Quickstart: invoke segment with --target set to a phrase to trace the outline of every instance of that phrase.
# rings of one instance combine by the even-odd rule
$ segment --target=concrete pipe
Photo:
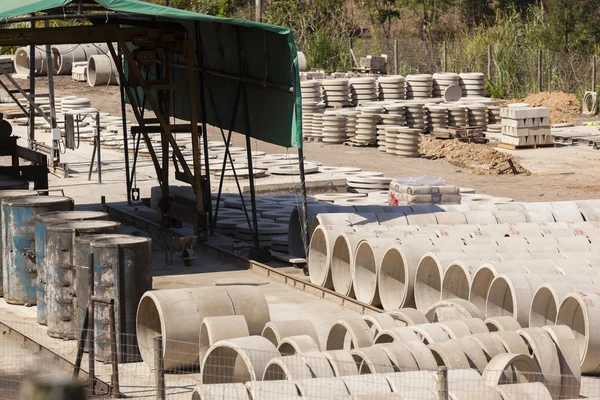
[[[484,321],[490,332],[505,331],[515,331],[522,328],[518,321],[514,317],[510,316],[499,316],[497,317],[492,317],[488,318]]]
[[[367,236],[361,233],[346,231],[348,232],[341,232],[338,237],[334,239],[333,249],[331,255],[331,277],[333,288],[337,293],[354,298],[355,297],[353,285],[354,263],[355,260],[354,255],[357,247]]]
[[[312,379],[304,379],[295,381],[296,386],[301,397],[307,399],[318,399],[324,396],[324,390],[326,387],[326,393],[329,398],[342,400],[351,399],[351,397],[345,384],[340,378],[314,378]]]
[[[531,356],[523,354],[506,353],[495,356],[491,359],[482,374],[483,379],[486,385],[494,387],[501,385],[506,385],[518,383],[523,383],[540,382],[542,378],[541,370],[538,362]]]
[[[445,366],[449,369],[466,369],[470,368],[469,362],[461,347],[456,345],[453,341],[447,341],[445,342],[429,344],[428,346],[437,362],[438,366]]]
[[[283,338],[279,344],[278,349],[282,356],[291,356],[296,354],[300,354],[308,352],[319,352],[320,350],[319,346],[311,336],[307,335],[299,335],[297,336],[291,336]]]
[[[358,368],[352,356],[349,351],[341,350],[334,350],[330,351],[323,352],[330,364],[334,374],[337,377],[359,375]]]
[[[471,335],[471,331],[468,327],[463,321],[458,320],[456,321],[452,321],[440,322],[435,324],[443,329],[450,339],[457,339],[462,337]]]
[[[419,336],[413,330],[408,327],[397,327],[395,328],[385,329],[380,332],[376,337],[373,344],[379,344],[399,342],[414,341],[420,342],[421,340]]]
[[[363,319],[371,329],[373,333],[373,337],[377,337],[379,333],[385,329],[396,328],[397,325],[393,317],[389,315],[381,313],[382,314],[376,314],[364,315]]]
[[[243,383],[249,381],[261,380],[264,374],[266,367],[271,359],[281,356],[270,341],[260,336],[247,336],[249,337],[232,339],[216,342],[208,351],[201,367],[201,383],[205,384],[224,383]]]
[[[474,274],[481,265],[481,261],[477,260],[458,260],[450,263],[450,264],[444,274],[442,282],[442,299],[457,298],[468,300],[470,292],[470,283]]]
[[[456,225],[467,225],[467,220],[463,212],[439,212],[434,214],[439,225],[447,225],[451,226]]]
[[[30,47],[21,47],[15,52],[14,61],[15,73],[22,75],[30,75]],[[47,73],[48,63],[46,57],[46,52],[41,50],[36,47],[35,50],[35,67],[34,74],[37,76],[46,75]]]
[[[526,273],[526,270],[521,266],[517,264],[509,263],[485,262],[479,267],[473,276],[470,287],[469,301],[481,310],[485,310],[488,292],[492,282],[499,273],[504,272],[513,272]]]
[[[399,327],[429,323],[429,322],[425,316],[422,312],[413,308],[407,307],[402,309],[390,310],[386,311],[385,313],[391,316],[396,322]]]
[[[288,356],[272,358],[268,363],[263,374],[262,379],[264,381],[268,381],[289,380],[294,381],[297,379],[305,379],[313,377],[311,371],[300,355],[288,355]]]
[[[363,319],[356,317],[358,318],[346,318],[337,320],[330,329],[327,339],[326,346],[326,350],[338,350],[369,347],[373,344],[373,335],[371,330],[367,324]]]
[[[585,374],[595,374],[600,367],[600,336],[598,328],[600,327],[600,313],[596,312],[600,305],[600,295],[593,292],[585,292],[581,293],[570,293],[561,303],[557,317],[556,325],[565,325],[572,330],[577,342],[581,365],[581,372]]]
[[[431,242],[425,239],[421,242],[413,243],[409,246],[404,246],[399,243],[391,244],[386,250],[380,264],[378,284],[379,290],[379,295],[382,307],[386,310],[392,310],[414,306],[414,281],[418,265],[421,258],[425,252],[431,249]]]
[[[464,213],[468,225],[495,225],[498,223],[496,218],[492,212],[488,211],[468,211]]]
[[[297,399],[301,399],[298,393],[297,388],[294,382],[289,380],[269,381],[262,381],[254,381],[246,382],[245,385],[251,399],[269,399],[273,397],[273,394],[277,394],[277,398],[288,400]]]
[[[354,259],[353,278],[353,283],[354,293],[358,301],[375,306],[381,305],[378,285],[382,261],[389,246],[398,242],[394,239],[377,238],[379,239],[371,239],[360,242],[357,246]]]
[[[489,333],[489,330],[483,320],[478,318],[469,318],[465,319],[460,320],[465,323],[471,332],[472,334]]]
[[[222,399],[241,400],[249,400],[248,392],[244,384],[240,383],[234,384],[226,384],[204,385],[198,385],[194,390],[191,400],[218,400]]]
[[[361,348],[350,350],[350,352],[356,363],[359,370],[359,375],[370,374],[378,374],[395,372],[393,365],[386,353],[381,346],[372,346],[365,348]]]
[[[408,371],[416,371],[420,369],[417,362],[408,348],[401,343],[390,343],[373,346],[382,348],[385,352],[387,356],[392,363],[395,371],[405,372]]]
[[[311,370],[313,378],[332,378],[336,376],[333,369],[328,357],[324,353],[318,352],[306,352],[308,353],[299,354]]]
[[[497,220],[497,224],[507,224],[526,223],[528,222],[526,216],[522,212],[516,211],[499,211],[493,213]]]
[[[450,340],[450,339],[446,332],[439,326],[432,324],[425,324],[421,325],[417,325],[408,327],[413,330],[421,339],[423,343],[428,345],[430,344],[444,342]]]
[[[328,225],[318,226],[314,231],[311,238],[308,256],[308,260],[309,274],[311,283],[330,289],[334,289],[331,270],[332,255],[334,243],[340,234],[344,232],[353,231],[349,227],[339,231],[335,226]],[[335,271],[341,272],[337,276],[345,274],[344,266]],[[352,264],[353,254],[349,254],[350,265]],[[288,239],[288,248],[289,246],[289,237]]]
[[[493,337],[499,340],[505,349],[507,353],[524,354],[529,354],[529,349],[526,343],[519,333],[515,331],[501,331],[497,332],[492,332]]]
[[[469,399],[473,397],[473,393],[477,393],[477,397],[480,399],[493,400],[502,400],[502,398],[498,392],[493,388],[486,385],[481,377],[480,372],[472,369],[450,370],[449,369],[447,379],[450,399],[457,400]]]
[[[455,299],[440,300],[428,308],[425,314],[429,322],[441,322],[446,320],[459,319],[467,319],[476,318],[482,320],[484,319],[483,312],[467,300],[455,298]],[[448,313],[443,312],[447,309],[452,311]],[[448,318],[443,317],[448,314]]]
[[[555,344],[557,351],[560,365],[561,383],[560,399],[578,397],[581,389],[581,371],[580,360],[578,352],[577,343],[573,332],[569,327],[562,325],[548,326],[542,328],[549,334]]]
[[[269,307],[264,294],[260,290],[251,286],[235,285],[229,287],[225,286],[225,289],[232,302],[235,315],[242,315],[245,317],[250,335],[261,335],[265,326],[270,320],[270,314]]]
[[[535,293],[531,305],[529,315],[529,327],[542,327],[548,325],[555,325],[558,310],[561,303],[568,294],[574,292],[580,292],[595,291],[594,287],[590,285],[579,285],[553,282],[541,285]]]
[[[449,252],[428,252],[420,260],[416,271],[414,287],[415,304],[417,309],[424,311],[441,299],[442,277],[450,263],[456,260],[464,260],[469,258],[466,253],[458,252],[451,253]]]
[[[281,342],[284,338],[292,336],[305,335],[311,336],[318,345],[319,339],[314,324],[309,320],[291,320],[289,321],[269,321],[264,328],[261,335],[273,343],[274,346],[278,347]]]
[[[408,226],[408,221],[405,214],[401,212],[394,213],[390,213],[386,212],[387,213],[376,213],[376,215],[380,225],[385,226],[396,226],[394,225]]]
[[[428,225],[439,225],[434,213],[425,213],[423,214],[408,214],[406,217],[409,225],[415,225],[419,226]]]
[[[551,400],[552,396],[544,384],[539,382],[534,382],[530,383],[524,383],[505,385],[497,385],[495,388],[502,397],[503,400],[519,400],[526,399],[547,400]]]
[[[548,332],[541,328],[528,328],[517,331],[528,345],[533,357],[538,363],[542,372],[542,381],[546,386],[554,399],[559,399],[561,390],[561,377],[560,362],[555,344]]]
[[[245,318],[243,315],[229,315],[231,316],[213,317],[208,317],[204,318],[201,324],[199,335],[199,362],[201,365],[209,348],[217,342],[223,340],[250,336]]]
[[[87,80],[90,87],[100,86],[117,85],[118,83],[118,72],[114,61],[111,56],[105,55],[92,55],[88,61]]]
[[[199,365],[199,334],[202,321],[206,317],[236,315],[236,310],[226,287],[200,287],[189,289],[172,289],[146,292],[139,303],[137,312],[136,327],[139,348],[143,360],[150,368],[154,368],[154,358],[153,341],[154,337],[159,335],[163,337],[163,353],[165,370],[176,370],[182,368],[195,366]],[[257,288],[246,288],[250,291],[255,291],[257,296],[262,294]],[[267,304],[254,304],[257,309]],[[253,310],[264,315],[267,311]],[[239,290],[241,286],[236,286],[234,290]],[[247,321],[251,315],[245,316]]]
[[[580,211],[576,208],[574,209],[553,210],[552,213],[556,222],[576,222],[585,221]]]
[[[66,45],[59,45],[51,46],[52,58],[52,66],[53,70],[56,75],[72,74],[73,64],[77,62],[83,62],[87,61],[86,53],[84,47],[81,45],[76,45],[68,44]]]
[[[485,353],[482,348],[478,345],[477,341],[472,338],[467,336],[459,339],[451,341],[456,345],[459,346],[462,351],[463,351],[469,362],[470,368],[474,368],[478,371],[483,371],[488,364],[488,360]]]
[[[420,371],[414,371],[382,375],[387,379],[393,393],[398,393],[409,399],[417,398],[425,400],[434,399],[439,399],[439,395],[436,394],[438,385],[435,372],[422,370]],[[429,392],[434,392],[436,395],[432,397],[429,396]]]
[[[496,356],[500,354],[505,354],[506,351],[501,342],[495,337],[491,334],[475,334],[470,336],[472,338],[477,342],[479,346],[484,352],[489,360]]]
[[[370,396],[367,398],[372,398],[372,396],[379,394],[388,394],[392,392],[389,384],[386,378],[381,374],[366,374],[368,375],[346,376],[341,377],[345,384],[350,394],[354,399],[358,396],[363,395]]]

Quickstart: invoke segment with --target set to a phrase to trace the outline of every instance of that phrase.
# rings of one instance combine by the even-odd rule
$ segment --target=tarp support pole
[[[303,220],[303,226],[306,240],[304,241],[305,247],[305,254],[308,254],[308,245],[310,242],[310,237],[308,215],[307,197],[305,172],[304,165],[304,161],[303,148],[299,146],[298,150],[299,166],[301,186],[302,208],[302,212],[303,218],[301,219],[301,223]]]
[[[35,117],[36,113],[35,106],[35,56],[36,46],[32,43],[29,47],[29,65],[30,69],[29,76],[29,95],[32,99],[30,103],[29,114],[29,130],[28,134],[29,148],[33,148],[33,143],[35,140]],[[35,21],[31,20],[30,26],[32,31],[35,29]],[[31,14],[31,17],[34,18],[36,14]]]
[[[131,195],[132,187],[130,170],[129,161],[129,151],[127,125],[124,82],[119,85],[120,93],[121,107],[123,132],[124,148],[125,172],[126,175],[127,199],[128,204],[131,205],[132,201]],[[114,60],[117,64],[122,66],[123,64],[122,50],[119,48],[118,59]],[[112,43],[107,43],[108,47],[112,47]],[[135,169],[136,160],[134,160],[134,167]],[[137,158],[137,152],[134,156],[134,158]],[[139,137],[138,142],[139,144]]]

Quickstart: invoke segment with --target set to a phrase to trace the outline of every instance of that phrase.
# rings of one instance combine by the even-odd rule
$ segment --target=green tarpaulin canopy
[[[205,69],[210,72],[205,77],[204,93],[206,101],[207,123],[242,133],[263,141],[287,147],[302,148],[301,107],[297,52],[291,31],[287,28],[243,20],[221,18],[165,7],[136,0],[95,0],[95,2],[109,10],[123,13],[125,18],[153,20],[159,22],[179,23],[187,30],[189,39],[196,41],[197,51],[201,54]],[[0,0],[0,22],[5,22],[11,18],[63,7],[78,1],[73,0]],[[180,91],[174,101],[172,115],[177,118],[189,120],[189,102],[187,94]],[[239,78],[243,75],[246,83],[248,130],[245,124],[242,97],[238,94]],[[188,76],[182,60],[181,65],[173,71],[175,84],[185,82]],[[201,100],[199,72],[197,72],[197,98]],[[198,115],[202,116],[199,104],[197,104]]]

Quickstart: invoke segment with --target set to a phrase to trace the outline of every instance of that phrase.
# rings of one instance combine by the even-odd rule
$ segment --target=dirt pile
[[[577,122],[581,117],[581,104],[575,95],[559,91],[555,92],[544,92],[531,94],[519,102],[527,103],[532,107],[546,107],[550,109],[550,119],[552,124],[555,124],[571,122]]]
[[[485,175],[512,174],[508,161],[512,161],[519,174],[529,174],[529,171],[524,168],[509,154],[498,151],[486,145],[470,143],[464,143],[457,140],[443,140],[428,138],[422,138],[420,142],[420,152],[424,157],[432,159],[443,159],[451,164],[468,170],[472,173],[478,175]]]

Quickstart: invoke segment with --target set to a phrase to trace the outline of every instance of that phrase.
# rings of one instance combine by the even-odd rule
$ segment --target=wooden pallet
[[[435,128],[431,135],[433,137],[440,139],[453,139],[464,138],[483,137],[483,128],[478,126],[470,127],[450,127],[445,128]]]
[[[309,142],[322,142],[322,137],[306,136],[304,137],[304,141]]]
[[[375,143],[370,144],[362,143],[351,141],[348,141],[344,142],[344,145],[354,147],[374,147],[375,145]]]
[[[543,144],[521,145],[514,145],[500,142],[496,145],[500,148],[511,150],[535,149],[544,148],[551,148],[556,147],[556,143],[548,144]]]

